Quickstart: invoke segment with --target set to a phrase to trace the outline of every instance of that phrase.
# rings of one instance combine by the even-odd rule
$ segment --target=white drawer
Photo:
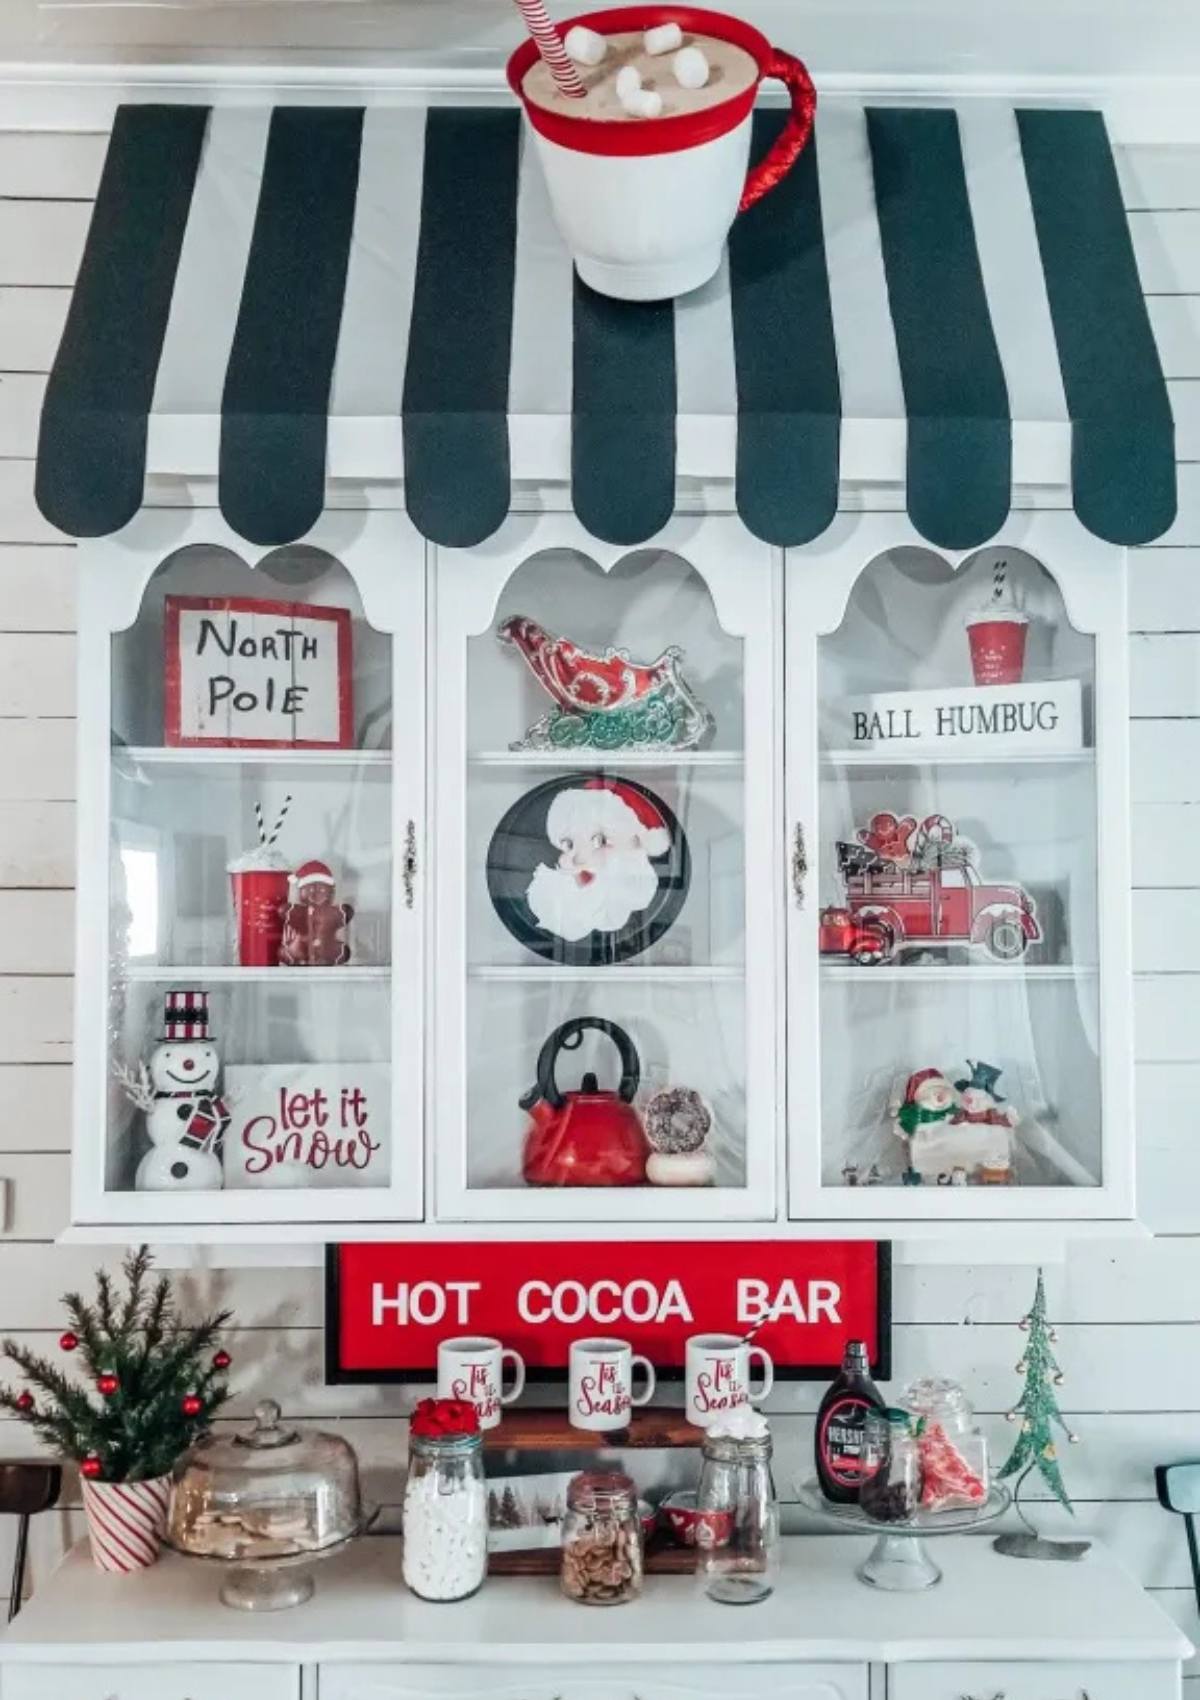
[[[1138,1663],[963,1663],[898,1665],[889,1668],[888,1700],[1180,1700],[1180,1683],[1176,1666]]]
[[[762,1700],[768,1693],[771,1700],[868,1700],[868,1673],[866,1665],[797,1665],[619,1666],[605,1675],[591,1675],[586,1668],[563,1666],[510,1667],[451,1667],[321,1663],[319,1700],[477,1700],[486,1691],[487,1700]]]
[[[162,1663],[131,1665],[102,1665],[94,1664],[5,1664],[0,1684],[2,1700],[299,1700],[300,1684],[298,1667],[247,1663]]]

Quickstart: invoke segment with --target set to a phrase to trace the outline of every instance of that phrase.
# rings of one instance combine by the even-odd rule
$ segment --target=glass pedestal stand
[[[165,1544],[191,1561],[223,1568],[219,1591],[220,1602],[231,1608],[258,1613],[288,1609],[306,1602],[312,1596],[315,1587],[314,1568],[323,1559],[342,1550],[370,1528],[377,1513],[371,1510],[347,1536],[318,1549],[255,1557],[248,1555],[196,1553],[169,1542]]]
[[[856,1573],[861,1581],[880,1590],[910,1592],[925,1590],[942,1580],[942,1572],[924,1546],[927,1538],[970,1532],[998,1520],[1010,1507],[1011,1496],[1004,1486],[994,1485],[985,1504],[977,1509],[952,1510],[936,1513],[919,1513],[908,1522],[884,1525],[868,1518],[857,1505],[837,1506],[826,1501],[815,1482],[809,1481],[800,1490],[799,1499],[806,1509],[845,1533],[874,1534],[878,1539]]]

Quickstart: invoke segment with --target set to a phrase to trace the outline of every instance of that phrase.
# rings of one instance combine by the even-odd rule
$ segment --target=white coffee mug
[[[773,1389],[774,1363],[767,1352],[734,1334],[711,1333],[691,1336],[686,1343],[685,1376],[685,1409],[688,1420],[696,1426],[709,1427],[723,1414],[740,1405],[761,1403]],[[762,1381],[758,1388],[750,1387],[751,1363],[756,1357],[760,1362]]]
[[[628,1426],[631,1409],[648,1403],[655,1389],[656,1379],[653,1367],[647,1359],[633,1353],[629,1344],[616,1338],[597,1337],[574,1341],[570,1347],[569,1369],[569,1420],[572,1426],[589,1431],[609,1431],[623,1429]],[[633,1379],[636,1368],[641,1368],[646,1378],[644,1390],[634,1397]]]
[[[526,1374],[524,1362],[518,1353],[503,1346],[499,1340],[488,1337],[458,1337],[440,1342],[438,1349],[437,1391],[439,1397],[468,1400],[476,1405],[481,1429],[489,1429],[500,1423],[502,1405],[512,1404],[524,1390]],[[513,1382],[507,1393],[503,1389],[503,1370],[506,1359],[513,1365]]]

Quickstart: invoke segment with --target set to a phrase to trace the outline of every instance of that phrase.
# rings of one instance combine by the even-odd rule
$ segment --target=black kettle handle
[[[529,1110],[542,1099],[555,1109],[563,1107],[564,1099],[557,1086],[555,1072],[559,1051],[579,1049],[585,1031],[594,1030],[605,1034],[616,1044],[623,1069],[617,1093],[624,1102],[631,1102],[636,1093],[640,1078],[640,1063],[638,1054],[628,1034],[616,1024],[606,1019],[587,1016],[569,1020],[556,1029],[545,1041],[539,1053],[535,1085],[518,1101],[522,1109]]]

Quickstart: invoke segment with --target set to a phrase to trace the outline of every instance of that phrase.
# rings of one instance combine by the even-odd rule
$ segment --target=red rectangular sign
[[[867,1341],[873,1371],[885,1379],[890,1371],[890,1246],[871,1242],[778,1241],[540,1242],[364,1243],[327,1249],[326,1333],[327,1382],[375,1382],[430,1378],[435,1373],[438,1342],[459,1335],[493,1335],[522,1354],[531,1376],[550,1380],[563,1373],[571,1341],[598,1333],[626,1338],[664,1374],[681,1373],[686,1339],[695,1332],[746,1332],[769,1316],[754,1338],[771,1354],[778,1375],[800,1378],[832,1375],[848,1338]]]

